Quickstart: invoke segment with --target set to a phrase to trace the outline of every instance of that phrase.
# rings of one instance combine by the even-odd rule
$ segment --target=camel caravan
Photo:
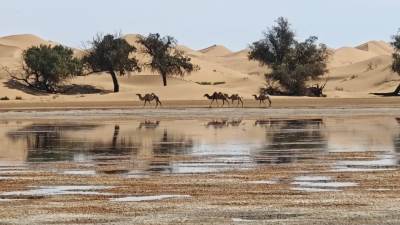
[[[225,93],[219,92],[215,92],[211,95],[207,94],[204,95],[207,99],[211,101],[209,107],[213,107],[212,106],[215,101],[217,106],[220,106],[218,101],[221,100],[222,102],[221,108],[225,105],[225,101],[226,102],[228,106],[232,105],[236,102],[237,102],[236,106],[238,107],[241,105],[242,109],[244,106],[243,97],[238,94],[234,94],[230,95]],[[143,96],[140,94],[136,94],[141,102],[145,102],[144,103],[143,107],[145,107],[147,103],[151,104],[154,100],[156,102],[156,106],[154,107],[162,106],[162,104],[159,98],[156,94],[152,93],[150,94],[144,94]],[[267,106],[271,108],[272,102],[270,95],[262,93],[264,94],[254,95],[253,96],[257,102],[258,101],[259,101],[259,105],[267,105],[266,100],[270,104]]]
[[[237,106],[241,105],[242,109],[243,107],[243,96],[242,98],[239,94],[235,94],[229,95],[225,93],[219,92],[214,92],[212,95],[206,94],[203,96],[205,97],[210,100],[211,100],[210,107],[212,107],[212,105],[214,102],[214,100],[219,107],[218,100],[222,100],[222,108],[225,104],[226,101],[228,105],[230,104],[229,100],[231,100],[231,102],[232,106],[236,100],[237,102]],[[255,100],[259,101],[259,104],[262,105],[262,104],[266,105],[266,99],[269,103],[269,105],[267,106],[271,107],[272,101],[271,102],[271,97],[267,94],[262,94],[258,95],[253,95],[255,99]]]

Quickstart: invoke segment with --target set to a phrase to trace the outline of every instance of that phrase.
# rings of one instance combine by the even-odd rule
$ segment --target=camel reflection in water
[[[241,125],[242,124],[242,120],[239,119],[235,120],[222,119],[220,120],[214,120],[207,122],[206,127],[208,128],[212,128],[217,129],[226,128],[230,126],[233,127],[237,127]]]

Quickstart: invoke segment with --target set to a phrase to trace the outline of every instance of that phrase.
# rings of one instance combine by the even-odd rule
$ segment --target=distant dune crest
[[[369,52],[379,55],[391,55],[393,54],[393,50],[392,45],[391,47],[389,43],[382,41],[370,41],[368,42],[363,44],[356,47],[358,49]]]
[[[232,53],[232,51],[225,47],[221,45],[213,45],[204,49],[198,51],[209,56],[224,56],[228,55]]]

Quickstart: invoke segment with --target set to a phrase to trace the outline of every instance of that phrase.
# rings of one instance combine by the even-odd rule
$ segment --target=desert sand
[[[246,99],[252,99],[251,95],[257,93],[259,88],[264,85],[264,73],[269,69],[261,66],[256,62],[247,60],[248,49],[234,52],[221,45],[214,45],[201,50],[195,50],[183,45],[178,45],[178,49],[184,51],[201,69],[187,76],[170,78],[167,87],[162,87],[162,82],[159,75],[147,70],[137,73],[132,73],[120,78],[121,93],[112,93],[112,84],[111,77],[107,74],[98,74],[72,79],[66,83],[77,85],[69,94],[61,94],[57,95],[36,93],[25,89],[9,81],[9,77],[4,71],[0,71],[0,96],[8,96],[12,101],[0,102],[1,106],[16,104],[15,96],[20,96],[24,99],[17,104],[34,103],[54,103],[59,104],[63,102],[113,102],[117,101],[124,102],[137,101],[135,93],[146,93],[153,92],[159,95],[163,100],[172,101],[179,101],[204,100],[203,94],[219,91],[231,94],[238,93]],[[400,81],[400,77],[390,70],[392,48],[388,43],[381,41],[371,41],[355,47],[345,47],[333,50],[329,62],[329,73],[325,75],[329,79],[325,92],[329,98],[381,98],[370,95],[371,92],[389,92],[394,90]],[[57,41],[51,41],[29,34],[0,37],[0,66],[15,70],[21,65],[21,53],[29,47],[44,44],[55,45]],[[123,36],[127,41],[139,48],[136,43],[137,35],[130,34]],[[200,85],[199,82],[225,82],[218,85]],[[83,51],[79,49],[74,49],[76,56],[82,56]],[[136,55],[142,61],[146,60],[141,54]],[[302,100],[306,98],[298,98]]]

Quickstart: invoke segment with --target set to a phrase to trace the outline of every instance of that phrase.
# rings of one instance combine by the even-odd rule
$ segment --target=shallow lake
[[[155,173],[177,174],[217,172],[232,170],[242,170],[251,169],[263,164],[287,164],[305,161],[321,160],[321,156],[330,152],[374,152],[376,159],[370,160],[343,160],[328,163],[330,170],[347,172],[396,169],[399,163],[400,141],[400,124],[398,118],[370,116],[368,117],[342,117],[303,119],[231,120],[218,119],[214,120],[138,120],[94,121],[78,122],[61,120],[57,121],[3,121],[0,125],[0,179],[6,179],[11,177],[1,177],[2,174],[35,170],[37,165],[46,164],[45,169],[52,170],[51,163],[68,162],[77,165],[75,170],[70,168],[58,172],[64,174],[86,176],[94,176],[98,174],[109,174],[134,178],[149,176]]]

